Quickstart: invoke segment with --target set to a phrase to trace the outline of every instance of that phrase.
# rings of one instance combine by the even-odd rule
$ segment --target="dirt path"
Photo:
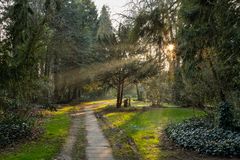
[[[72,121],[72,125],[69,132],[69,135],[59,155],[55,160],[72,160],[73,158],[73,151],[76,143],[77,143],[79,131],[81,128],[80,124],[83,116],[85,117],[85,124],[86,132],[87,138],[86,136],[87,141],[86,152],[86,156],[87,160],[114,160],[112,153],[112,150],[107,140],[104,136],[102,131],[100,128],[97,120],[92,109],[99,105],[92,105],[90,106],[85,106],[83,111],[78,113],[72,114],[71,116],[73,117]],[[81,160],[81,158],[78,159]]]
[[[59,155],[55,160],[70,160],[74,159],[72,157],[74,147],[77,141],[77,136],[78,138],[79,131],[81,127],[80,124],[82,120],[80,116],[84,116],[84,113],[82,112],[77,113],[71,114],[72,118],[72,123],[69,133],[69,135],[62,149],[60,154]]]

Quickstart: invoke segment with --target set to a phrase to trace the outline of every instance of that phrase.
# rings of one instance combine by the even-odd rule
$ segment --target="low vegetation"
[[[123,159],[129,156],[138,159],[139,156],[143,159],[150,159],[152,160],[167,157],[177,153],[170,151],[162,150],[160,146],[162,142],[161,134],[164,134],[164,129],[168,123],[173,123],[180,122],[186,119],[196,116],[197,117],[205,114],[200,111],[195,111],[190,108],[148,108],[145,112],[146,102],[144,107],[144,102],[134,102],[133,105],[135,109],[127,109],[120,111],[117,109],[113,110],[113,107],[109,106],[98,111],[98,115],[102,115],[103,118],[100,118],[101,121],[106,123],[103,128],[106,134],[113,146],[114,153],[119,159]]]
[[[175,142],[183,147],[187,149],[191,149],[203,154],[205,154],[217,156],[239,156],[240,154],[240,133],[229,130],[225,130],[223,129],[214,127],[212,121],[209,119],[192,119],[186,121],[182,123],[171,125],[166,129],[166,131],[169,137]]]
[[[56,112],[44,112],[44,116],[42,120],[43,122],[42,128],[44,129],[44,135],[40,136],[38,140],[27,142],[26,143],[21,145],[17,145],[4,151],[0,153],[0,159],[3,160],[32,160],[47,159],[51,159],[58,154],[61,148],[63,143],[67,137],[69,128],[71,123],[71,119],[68,113],[74,108],[72,107],[65,107]]]
[[[32,121],[22,117],[17,116],[13,114],[10,114],[5,116],[0,119],[0,146],[1,148],[16,144],[20,142],[30,138],[33,138],[34,134],[37,134],[35,133],[33,133],[34,123],[33,125]],[[34,131],[36,132],[36,130]]]

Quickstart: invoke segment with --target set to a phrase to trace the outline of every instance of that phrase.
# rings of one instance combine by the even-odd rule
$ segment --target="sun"
[[[174,44],[170,44],[167,46],[167,50],[172,52],[175,48],[175,45]]]

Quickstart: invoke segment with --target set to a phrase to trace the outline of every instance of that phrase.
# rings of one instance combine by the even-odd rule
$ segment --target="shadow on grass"
[[[109,107],[98,112],[98,116],[104,123],[103,127],[106,135],[112,144],[113,146],[114,153],[118,159],[134,159],[131,155],[136,154],[135,159],[168,160],[216,160],[220,159],[223,160],[229,158],[214,157],[206,156],[190,151],[182,150],[182,148],[175,145],[165,136],[164,128],[165,128],[167,124],[172,123],[180,122],[186,119],[196,116],[202,116],[205,114],[200,111],[194,111],[188,108],[170,108],[152,109],[145,111],[137,109],[126,109],[124,108],[119,110],[112,107]]]

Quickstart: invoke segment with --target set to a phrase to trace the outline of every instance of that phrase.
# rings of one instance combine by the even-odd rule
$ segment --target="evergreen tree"
[[[236,1],[223,1],[217,0],[209,1],[193,0],[195,1],[183,0],[180,12],[182,22],[182,26],[178,36],[182,54],[185,77],[191,85],[196,87],[194,92],[197,96],[198,100],[201,96],[203,103],[222,102],[228,109],[228,102],[233,100],[234,95],[238,94],[236,89],[238,85],[235,80],[239,76],[239,72],[236,72],[236,68],[240,65],[238,61],[239,57],[239,20],[240,14],[238,4]],[[229,117],[224,119],[228,120]],[[220,123],[224,125],[224,122]]]
[[[56,30],[53,37],[51,45],[49,49],[53,56],[54,64],[54,74],[55,96],[56,101],[68,101],[80,97],[80,93],[83,87],[83,82],[73,81],[73,79],[78,79],[75,77],[83,76],[85,75],[77,75],[82,68],[94,62],[96,58],[95,50],[96,42],[97,18],[98,16],[95,4],[90,0],[71,0],[71,4],[69,1],[64,2],[63,6],[55,18],[55,21],[53,22],[53,26]],[[77,73],[68,74],[69,70],[77,72]]]
[[[25,109],[29,107],[31,103],[35,102],[37,96],[40,96],[41,91],[44,87],[43,86],[44,79],[39,73],[39,64],[42,58],[42,54],[45,50],[46,46],[46,40],[48,32],[47,25],[49,18],[54,13],[49,10],[57,10],[52,6],[56,6],[52,0],[51,6],[47,5],[48,1],[45,2],[24,0],[14,0],[10,1],[4,10],[1,19],[2,24],[4,24],[4,28],[3,28],[5,35],[4,39],[1,41],[0,68],[0,72],[2,76],[0,78],[0,100],[1,106],[5,111],[10,110],[20,110],[20,108]]]
[[[99,18],[99,27],[97,33],[98,42],[104,45],[114,44],[113,43],[115,42],[115,38],[114,31],[112,25],[112,23],[110,17],[109,10],[107,6],[103,6],[101,12],[101,14]]]
[[[139,81],[151,75],[152,74],[151,69],[153,69],[153,65],[149,65],[146,61],[141,61],[137,56],[141,55],[145,50],[137,43],[133,43],[130,36],[131,26],[128,24],[119,24],[118,30],[114,32],[111,23],[108,11],[106,9],[105,5],[102,10],[102,14],[99,21],[98,40],[103,49],[101,50],[102,56],[106,59],[102,62],[109,63],[110,61],[110,66],[103,73],[99,75],[99,79],[112,88],[116,89],[117,94],[117,98],[116,107],[121,108],[124,95],[124,90],[127,85],[136,83],[137,79]]]

